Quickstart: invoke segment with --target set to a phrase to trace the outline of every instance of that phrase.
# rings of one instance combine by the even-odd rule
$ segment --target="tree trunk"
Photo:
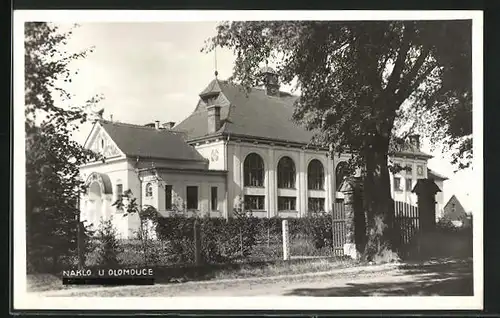
[[[367,242],[364,253],[364,258],[369,261],[377,261],[381,258],[393,257],[393,230],[394,208],[390,190],[390,179],[387,161],[388,161],[387,153],[389,146],[389,140],[385,138],[380,137],[365,154],[364,189],[364,202],[366,214],[367,236]]]

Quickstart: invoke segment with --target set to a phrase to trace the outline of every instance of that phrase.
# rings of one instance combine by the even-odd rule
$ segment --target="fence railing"
[[[345,210],[345,206],[343,202],[333,203],[332,216],[332,225],[333,245],[334,255],[338,256],[342,256],[344,254],[343,251],[344,244],[347,242],[347,235]]]
[[[395,225],[399,231],[400,235],[400,242],[403,246],[409,244],[414,235],[419,228],[419,212],[418,207],[412,205],[404,202],[394,201],[395,215]]]

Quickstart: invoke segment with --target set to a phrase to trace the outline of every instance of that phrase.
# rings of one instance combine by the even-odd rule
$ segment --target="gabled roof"
[[[268,96],[263,88],[252,88],[249,92],[241,86],[233,84],[227,81],[213,80],[200,95],[213,91],[221,90],[217,101],[221,107],[221,127],[218,133],[279,140],[306,144],[310,142],[313,134],[292,121],[292,117],[294,110],[294,102],[299,97],[281,92],[279,97]],[[175,130],[185,132],[190,140],[208,136],[208,127],[206,104],[200,99],[196,108],[190,116],[176,126]]]
[[[116,144],[121,151],[128,157],[154,158],[163,159],[179,160],[202,161],[207,161],[194,148],[186,143],[182,134],[167,130],[158,130],[154,128],[130,124],[100,120],[99,124]]]
[[[452,196],[446,204],[443,209],[444,210],[444,214],[447,215],[453,214],[456,216],[465,215],[467,214],[464,208],[458,199],[455,195],[452,195]],[[455,209],[454,213],[453,211],[453,206]]]

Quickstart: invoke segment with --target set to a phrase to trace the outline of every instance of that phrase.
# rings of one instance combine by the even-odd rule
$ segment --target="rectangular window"
[[[123,185],[121,184],[117,184],[116,187],[117,198],[120,198],[121,195],[123,195]]]
[[[187,201],[186,208],[192,210],[197,210],[198,208],[198,187],[196,186],[189,186],[185,189],[187,189]]]
[[[165,210],[171,210],[172,208],[172,185],[166,185],[165,188]]]
[[[214,211],[218,211],[218,195],[217,197],[218,188],[216,187],[211,187],[211,210]]]
[[[402,191],[401,186],[401,178],[399,177],[394,177],[394,190],[397,191]]]
[[[264,202],[265,196],[245,195],[244,197],[245,209],[250,210],[264,210]]]
[[[116,187],[117,200],[121,198],[123,194],[123,185],[121,184],[117,184]],[[123,208],[119,208],[118,207],[117,212],[123,212]]]
[[[324,212],[325,199],[323,198],[308,198],[308,210],[311,212]]]
[[[296,209],[296,198],[294,197],[278,197],[278,210],[281,211],[295,211]]]
[[[406,191],[411,192],[412,190],[412,179],[410,178],[406,178],[406,183],[405,187]]]

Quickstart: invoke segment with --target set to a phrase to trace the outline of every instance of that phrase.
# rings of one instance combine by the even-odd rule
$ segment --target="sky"
[[[145,124],[158,120],[162,123],[172,121],[178,123],[188,116],[194,109],[198,100],[198,95],[214,77],[215,63],[221,80],[227,78],[231,75],[235,57],[231,51],[218,49],[217,54],[200,52],[206,39],[216,34],[216,22],[210,22],[114,23],[82,23],[74,30],[67,47],[68,51],[79,51],[93,46],[93,51],[84,59],[71,63],[71,69],[79,71],[70,84],[63,84],[74,96],[72,103],[82,103],[95,94],[103,95],[104,99],[99,103],[98,108],[104,108],[104,118],[108,120],[112,114],[113,120],[137,124]],[[431,151],[427,140],[422,139],[422,150],[434,156],[428,163],[429,168],[449,178],[444,184],[444,204],[452,195],[456,195],[466,210],[470,211],[473,207],[469,184],[472,177],[472,169],[467,169],[455,173],[448,154],[438,151]],[[91,126],[85,123],[75,135],[75,139],[83,143],[90,132]],[[290,91],[290,87],[281,87],[282,90]]]

